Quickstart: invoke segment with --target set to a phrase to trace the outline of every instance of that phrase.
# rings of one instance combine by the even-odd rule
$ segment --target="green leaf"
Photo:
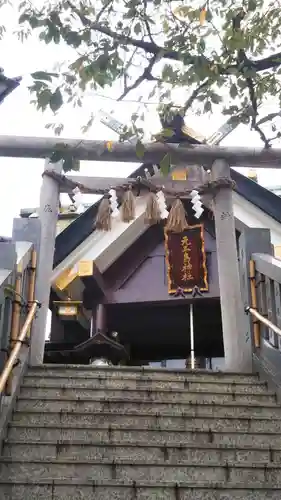
[[[204,52],[206,47],[206,44],[204,38],[201,38],[199,42],[199,48],[202,49],[200,50]]]
[[[163,129],[161,133],[162,136],[170,138],[168,137],[171,137],[175,135],[175,133],[172,129],[166,128],[167,129]]]
[[[136,35],[139,35],[141,33],[142,29],[141,23],[139,21],[134,27],[134,31]]]
[[[57,88],[55,92],[51,95],[50,102],[49,104],[52,111],[55,112],[62,106],[63,102],[63,98],[61,92],[59,88]]]
[[[62,160],[63,160],[64,156],[64,152],[62,151],[54,150],[56,151],[52,152],[49,158],[50,163],[56,163]]]
[[[52,82],[52,77],[58,77],[58,74],[53,73],[49,73],[42,71],[39,71],[32,73],[31,76],[33,79],[40,80],[45,80],[51,82]]]
[[[160,170],[163,176],[167,176],[169,174],[171,166],[171,161],[170,154],[166,154],[160,162],[159,164],[160,166]]]
[[[233,97],[233,99],[237,97],[238,93],[238,90],[236,84],[232,84],[230,88],[230,95],[232,99]]]
[[[75,158],[73,158],[72,169],[74,171],[79,171],[80,169],[80,163],[79,159]]]
[[[63,158],[63,170],[64,172],[75,171],[79,171],[80,169],[80,161],[76,158],[70,155],[68,155]]]
[[[59,124],[54,127],[54,131],[55,135],[58,135],[56,136],[60,135],[64,128],[64,125],[61,123]]]
[[[29,20],[29,14],[28,16],[27,12],[25,12],[21,14],[18,20],[19,24],[21,24]]]
[[[74,48],[78,48],[81,44],[82,42],[81,37],[77,32],[73,31],[69,31],[65,36],[65,40],[69,46],[70,45],[74,47]]]
[[[141,141],[138,141],[136,145],[136,156],[140,159],[142,159],[144,156],[145,152],[145,148],[143,144],[142,145]]]
[[[162,25],[163,26],[163,30],[164,34],[168,34],[170,29],[168,21],[165,18]]]
[[[211,111],[212,110],[212,106],[211,101],[206,101],[204,105],[204,111],[207,112]]]
[[[44,89],[44,90],[38,93],[37,94],[38,109],[40,109],[45,110],[49,104],[52,95],[50,89]]]
[[[212,103],[217,104],[221,103],[222,100],[221,97],[217,94],[213,92],[212,92],[210,96]]]
[[[256,0],[249,0],[248,3],[248,10],[249,12],[253,12],[255,11],[257,7]]]

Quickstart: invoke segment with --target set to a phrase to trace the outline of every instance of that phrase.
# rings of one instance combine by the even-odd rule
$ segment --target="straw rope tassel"
[[[145,214],[145,223],[149,225],[153,225],[156,224],[161,220],[161,216],[157,198],[156,193],[150,192],[147,197],[147,202]]]
[[[129,222],[135,219],[135,197],[132,191],[131,185],[127,191],[125,191],[121,208],[122,218],[123,222]]]
[[[188,228],[188,224],[187,223],[185,210],[182,202],[178,197],[174,202],[172,206],[167,220],[166,229],[168,231],[179,233],[183,232],[184,230]]]
[[[105,194],[99,206],[98,211],[95,222],[95,225],[96,229],[104,231],[110,231],[111,229],[111,211],[110,196],[109,194]]]

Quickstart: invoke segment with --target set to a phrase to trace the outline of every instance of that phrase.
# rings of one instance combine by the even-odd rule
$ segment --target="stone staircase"
[[[267,386],[254,375],[245,375],[221,373],[118,368],[94,368],[83,366],[47,365],[29,369],[24,381],[2,451],[0,475],[0,500],[221,500],[281,500],[281,408],[277,403],[275,394],[268,391]]]

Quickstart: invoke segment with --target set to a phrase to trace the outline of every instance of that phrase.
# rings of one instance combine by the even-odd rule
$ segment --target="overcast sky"
[[[52,136],[52,131],[45,129],[45,124],[53,120],[50,113],[41,114],[30,102],[30,96],[27,86],[29,82],[28,74],[38,70],[52,70],[55,63],[65,55],[65,48],[51,45],[46,46],[38,42],[35,37],[22,44],[13,33],[12,15],[7,18],[7,34],[0,43],[0,67],[3,67],[6,75],[11,77],[21,75],[25,76],[22,85],[8,97],[0,107],[0,135],[35,136]],[[18,215],[21,208],[30,207],[36,207],[38,204],[43,164],[41,160],[33,160],[0,158],[1,182],[0,211],[0,235],[11,235],[12,219]],[[107,98],[94,96],[88,97],[83,108],[77,110],[70,107],[65,110],[61,120],[67,125],[62,137],[81,138],[81,125],[85,124],[89,115],[89,111],[96,112],[101,108],[109,112],[113,110],[116,118],[128,123],[130,115],[134,110],[138,111],[139,105],[133,102],[117,103],[112,100],[119,95],[119,88],[106,92]],[[87,162],[82,162],[81,169],[84,175],[113,176],[126,176],[134,169],[135,165],[125,164],[111,164]],[[186,120],[188,125],[207,136],[212,134],[226,119],[218,114],[210,116],[191,116]],[[261,146],[260,140],[257,135],[244,126],[240,126],[223,143],[227,145],[248,146]],[[92,139],[117,139],[116,135],[97,121],[85,137]],[[281,171],[271,170],[263,171],[259,170],[259,182],[264,185],[281,185]],[[157,118],[155,106],[150,106],[147,115],[147,127],[154,133],[159,125]],[[266,114],[272,110],[270,106],[261,113]],[[1,24],[4,20],[3,13],[1,9]],[[136,99],[137,95],[131,95],[130,99]]]

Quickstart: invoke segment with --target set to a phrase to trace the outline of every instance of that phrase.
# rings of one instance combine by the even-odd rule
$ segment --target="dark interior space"
[[[129,363],[133,365],[143,362],[161,361],[165,359],[177,359],[188,358],[190,354],[190,314],[189,303],[185,300],[178,300],[177,302],[162,304],[112,304],[107,306],[107,319],[108,333],[117,331],[121,344],[129,348],[130,356]],[[194,321],[195,356],[207,358],[223,356],[223,346],[220,305],[219,299],[201,299],[193,301]],[[64,362],[81,363],[88,362],[83,355],[62,353],[69,350],[85,341],[89,336],[90,332],[86,332],[77,322],[64,322],[64,341],[58,342],[47,342],[45,352],[45,362]]]
[[[130,345],[131,362],[144,361],[159,361],[163,359],[181,358],[190,356],[190,316],[188,303],[182,301],[172,305],[155,305],[127,304],[123,306],[117,305],[111,305],[107,307],[107,314],[109,331],[118,331],[122,345]],[[195,355],[202,357],[218,357],[223,356],[223,345],[221,323],[220,303],[218,299],[211,300],[200,300],[194,303],[194,321]]]

